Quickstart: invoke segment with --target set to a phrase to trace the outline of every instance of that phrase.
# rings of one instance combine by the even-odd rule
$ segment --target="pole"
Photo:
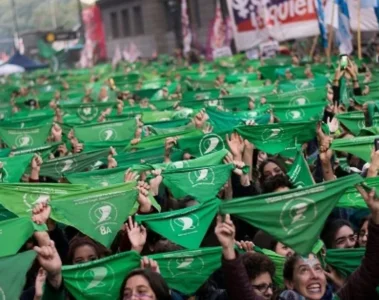
[[[329,33],[328,42],[327,55],[328,63],[330,66],[331,62],[331,55],[332,45],[334,29],[334,20],[335,4],[333,0],[332,3],[332,12],[331,21],[331,25],[329,25]]]
[[[57,28],[57,19],[55,5],[55,0],[50,0],[50,11],[52,22],[52,26],[55,31]]]
[[[358,23],[357,34],[358,52],[358,57],[360,61],[362,58],[362,54],[361,37],[361,0],[358,0]]]
[[[19,30],[17,18],[16,9],[15,1],[14,0],[10,0],[11,2],[12,11],[14,35],[15,42],[14,40],[15,47],[18,51],[19,34]]]
[[[311,60],[312,60],[317,44],[317,43],[319,36],[320,35],[316,35],[313,40],[312,46],[309,54]]]
[[[77,0],[78,10],[78,16],[80,24],[80,41],[84,46],[86,42],[85,32],[85,28],[82,15],[83,10],[82,9],[82,5],[80,0]]]

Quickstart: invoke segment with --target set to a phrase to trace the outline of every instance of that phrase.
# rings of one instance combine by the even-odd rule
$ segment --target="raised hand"
[[[159,192],[159,187],[163,179],[163,178],[161,174],[162,170],[160,169],[155,170],[151,171],[151,174],[156,176],[149,181],[150,186],[150,190],[153,196],[157,196]]]
[[[139,177],[138,172],[134,172],[130,169],[132,168],[128,168],[124,175],[124,182],[130,182],[138,180]]]
[[[255,246],[253,242],[249,241],[235,241],[235,243],[239,249],[244,250],[246,252],[255,252],[254,250],[254,246]]]
[[[39,225],[43,224],[47,224],[46,223],[50,216],[51,211],[51,207],[49,206],[47,202],[43,203],[39,203],[35,206],[34,207],[32,211],[32,219],[35,223]]]
[[[60,142],[62,139],[62,130],[60,126],[56,123],[54,123],[51,129],[51,133],[54,141],[56,142]]]
[[[47,273],[43,268],[39,268],[38,274],[37,274],[35,282],[35,293],[34,300],[41,299],[42,299],[44,288],[45,283],[46,281]]]
[[[376,191],[374,187],[370,192],[365,191],[365,189],[361,186],[357,185],[356,187],[359,192],[366,203],[371,212],[372,217],[372,221],[376,224],[379,225],[379,200],[376,195]]]
[[[147,269],[147,268],[151,269],[151,271],[158,273],[160,273],[160,271],[158,263],[154,260],[147,257],[143,257],[141,260],[141,269]]]
[[[127,234],[131,243],[132,247],[131,249],[138,252],[139,253],[141,253],[146,242],[147,234],[146,228],[143,225],[139,226],[136,221],[134,223],[132,217],[128,217],[128,221],[125,225]]]
[[[236,133],[232,133],[230,137],[230,139],[228,133],[226,136],[226,140],[230,150],[235,160],[242,160],[242,155],[244,150],[245,144],[243,139],[240,135]]]
[[[138,184],[137,188],[139,191],[138,200],[139,206],[140,204],[139,211],[143,213],[147,213],[151,212],[151,208],[152,206],[150,201],[148,197],[149,193],[150,187],[146,182],[140,181]]]
[[[327,120],[327,124],[329,128],[330,133],[335,133],[339,128],[339,122],[337,118],[335,117],[334,116],[331,120],[330,117],[328,117]]]
[[[236,232],[235,227],[231,219],[229,214],[226,214],[225,217],[224,221],[222,221],[222,216],[218,215],[217,218],[217,224],[215,228],[215,233],[223,249],[223,253],[225,258],[229,260],[235,259],[236,255],[234,250],[235,230]]]
[[[41,246],[43,247],[35,246],[33,249],[38,253],[37,258],[40,265],[47,273],[47,277],[50,283],[53,287],[57,289],[61,286],[62,280],[61,267],[62,269],[62,262],[56,249],[53,241],[51,240],[47,246]]]

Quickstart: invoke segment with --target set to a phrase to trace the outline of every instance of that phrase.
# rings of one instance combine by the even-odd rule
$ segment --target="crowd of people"
[[[46,70],[0,78],[0,299],[115,299],[268,300],[379,299],[379,195],[375,192],[379,184],[379,143],[376,96],[379,91],[376,64],[349,56],[347,66],[336,56],[329,65],[318,53],[310,61],[293,54],[262,60],[249,60],[242,55],[194,63],[176,57],[160,56],[153,60],[115,66],[100,65],[88,70],[73,70],[50,73]]]

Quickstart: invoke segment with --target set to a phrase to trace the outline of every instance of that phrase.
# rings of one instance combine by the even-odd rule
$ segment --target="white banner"
[[[378,31],[379,29],[379,25],[373,8],[362,8],[360,13],[361,15],[360,17],[361,31]],[[350,19],[350,24],[351,28],[354,32],[358,30],[358,10],[359,0],[348,0],[348,4]]]
[[[237,48],[239,51],[253,48],[263,42],[267,41],[270,37],[278,41],[282,41],[307,37],[319,34],[319,30],[317,18],[313,0],[228,0],[229,13],[232,19],[235,40]]]

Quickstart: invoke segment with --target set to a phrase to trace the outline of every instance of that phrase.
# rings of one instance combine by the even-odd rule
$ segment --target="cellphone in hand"
[[[340,69],[342,70],[346,69],[346,68],[348,65],[348,56],[346,55],[341,55],[340,58]]]
[[[375,139],[374,142],[375,151],[378,151],[379,149],[379,139]]]

